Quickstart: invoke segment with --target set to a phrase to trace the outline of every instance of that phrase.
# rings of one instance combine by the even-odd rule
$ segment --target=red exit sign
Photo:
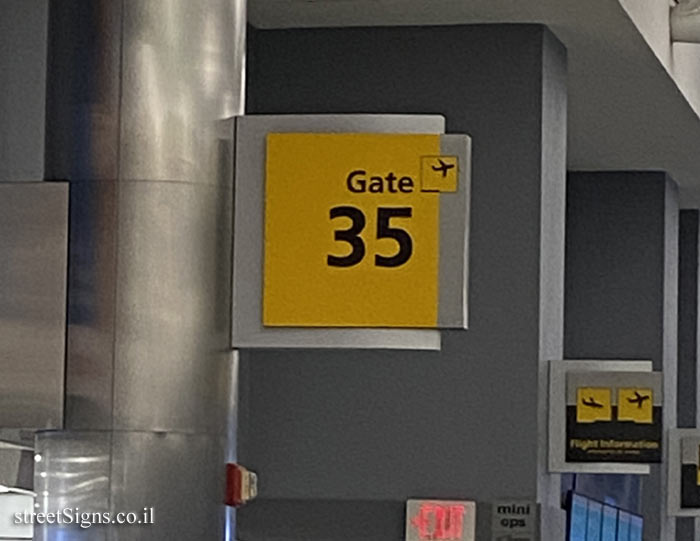
[[[476,502],[464,501],[417,500],[408,500],[407,505],[406,532],[406,541],[474,541]]]

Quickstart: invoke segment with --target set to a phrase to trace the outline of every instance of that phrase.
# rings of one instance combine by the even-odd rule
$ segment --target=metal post
[[[154,507],[154,525],[81,528],[75,524],[40,528],[39,539],[215,540],[224,538],[223,478],[228,416],[236,414],[230,398],[237,377],[230,347],[230,291],[232,172],[232,133],[227,118],[242,112],[245,6],[243,0],[53,0],[50,5],[47,91],[46,178],[70,180],[71,194],[66,387],[66,431],[41,433],[37,440],[36,486],[42,511],[79,507],[81,512],[141,512]]]

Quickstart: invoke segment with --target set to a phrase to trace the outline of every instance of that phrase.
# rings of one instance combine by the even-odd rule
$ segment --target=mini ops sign
[[[492,533],[491,541],[534,541],[538,538],[537,533],[537,522],[539,514],[539,508],[537,503],[533,501],[513,500],[496,501],[492,506],[492,525],[491,529]]]
[[[623,462],[656,463],[661,461],[662,424],[662,381],[660,373],[628,372],[568,372],[566,382],[566,461],[571,462]]]
[[[346,133],[268,133],[266,140],[263,324],[268,327],[345,327],[466,328],[466,288],[469,173],[469,137],[433,134]]]

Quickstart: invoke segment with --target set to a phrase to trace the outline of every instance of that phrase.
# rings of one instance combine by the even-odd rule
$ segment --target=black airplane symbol
[[[632,403],[636,403],[639,409],[640,407],[640,410],[643,406],[644,401],[650,399],[650,395],[642,395],[637,391],[635,391],[635,398],[627,398],[628,402]]]
[[[448,170],[454,168],[456,164],[448,164],[443,161],[443,160],[438,158],[439,163],[440,161],[440,166],[437,166],[433,165],[432,168],[435,171],[442,171],[442,178],[446,178]]]
[[[593,397],[589,397],[588,401],[584,398],[582,399],[582,403],[587,406],[595,408],[602,408],[605,406],[604,405],[597,402],[596,401]]]

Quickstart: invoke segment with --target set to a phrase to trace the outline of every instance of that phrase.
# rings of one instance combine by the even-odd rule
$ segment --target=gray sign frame
[[[334,133],[387,133],[444,134],[445,118],[439,115],[251,115],[235,118],[235,162],[232,327],[232,348],[330,348],[440,350],[440,330],[425,329],[286,328],[266,327],[262,324],[265,176],[266,135],[273,132]],[[457,198],[441,198],[441,259],[446,256],[452,264],[441,264],[439,280],[446,285],[440,288],[438,319],[439,326],[465,328],[467,323],[468,241],[471,142],[467,135],[441,135],[441,152],[459,156],[460,174]],[[448,226],[448,218],[460,213],[467,225],[464,231]]]
[[[470,211],[471,175],[471,137],[461,134],[447,134],[440,137],[441,154],[457,156],[459,161],[457,193],[440,194],[440,209],[439,282],[438,327],[443,328],[468,329],[468,288]],[[463,227],[457,226],[463,219]]]
[[[667,461],[668,465],[667,486],[667,511],[669,516],[676,517],[700,517],[700,508],[683,508],[681,505],[681,475],[682,453],[681,443],[684,438],[696,438],[700,439],[700,429],[695,428],[685,429],[671,428],[668,433],[668,457]]]
[[[566,390],[567,372],[653,372],[652,361],[608,360],[562,360],[560,361],[550,361],[549,365],[548,460],[549,471],[553,473],[605,473],[650,474],[650,466],[646,464],[622,463],[616,462],[594,463],[566,462]]]

